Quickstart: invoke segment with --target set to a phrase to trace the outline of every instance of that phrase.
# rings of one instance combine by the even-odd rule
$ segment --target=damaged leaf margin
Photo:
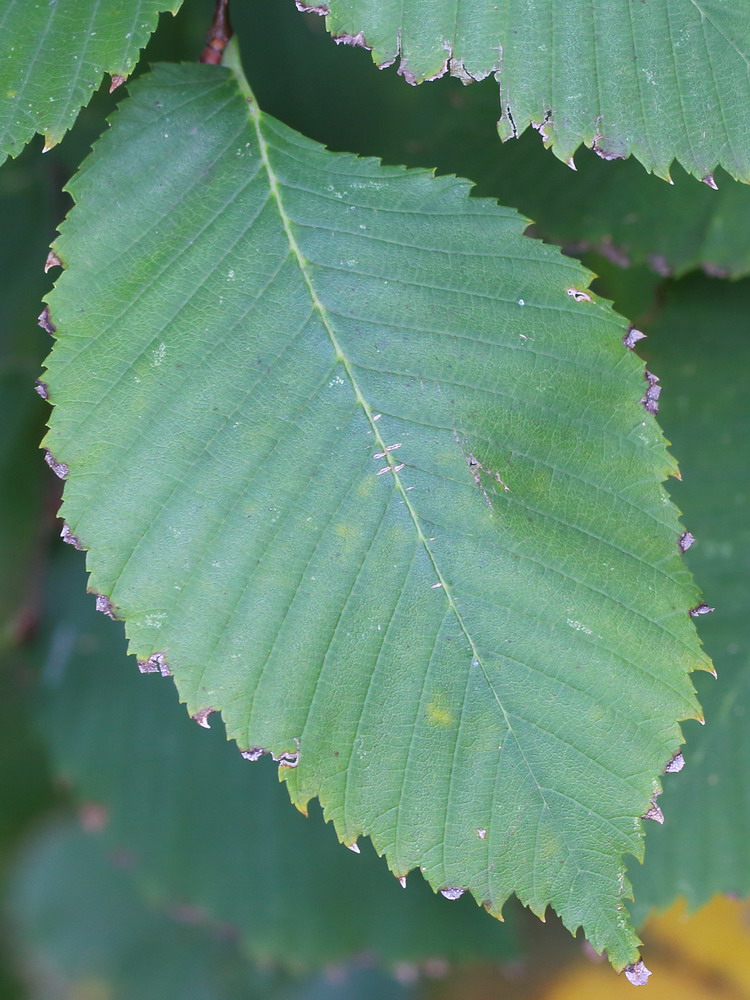
[[[750,24],[740,6],[701,0],[666,0],[658,4],[624,4],[619,0],[561,4],[556,0],[506,0],[500,5],[477,0],[457,6],[452,0],[407,0],[402,4],[385,4],[380,0],[333,0],[317,6],[298,1],[298,9],[325,16],[329,32],[338,41],[368,49],[380,69],[398,63],[397,72],[413,85],[451,74],[468,84],[494,74],[500,87],[499,136],[506,141],[533,127],[560,160],[574,167],[573,154],[582,143],[607,161],[635,156],[649,171],[668,181],[673,160],[711,188],[718,165],[739,181],[750,182],[750,146],[741,139],[746,135],[745,109],[750,103]]]

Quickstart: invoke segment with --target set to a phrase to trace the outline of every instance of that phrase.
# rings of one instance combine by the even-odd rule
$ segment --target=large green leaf
[[[518,957],[515,928],[490,921],[466,898],[456,905],[435,898],[418,874],[411,875],[404,893],[364,841],[360,856],[343,849],[317,813],[306,819],[291,808],[270,760],[251,767],[227,741],[220,725],[206,732],[190,721],[176,702],[172,685],[154,674],[146,684],[127,659],[122,631],[95,611],[93,598],[85,593],[85,574],[79,558],[57,560],[51,579],[46,635],[42,644],[42,685],[37,698],[37,717],[48,746],[54,772],[90,810],[107,817],[101,833],[108,847],[132,858],[132,876],[168,909],[176,904],[210,915],[213,922],[230,927],[251,959],[298,968],[320,968],[367,952],[380,965],[473,959],[491,961]]]
[[[54,146],[72,125],[81,107],[87,103],[105,72],[118,80],[128,76],[135,65],[140,51],[155,28],[159,13],[165,11],[177,12],[183,0],[66,0],[30,3],[26,0],[4,0],[0,14],[0,163],[9,155],[16,156],[37,131],[45,135],[46,147]]]
[[[57,472],[68,477],[64,513],[72,539],[91,549],[88,564],[103,606],[126,620],[132,650],[148,669],[171,668],[190,712],[204,723],[209,710],[222,710],[229,734],[252,757],[268,751],[280,761],[293,799],[301,808],[316,795],[345,844],[367,833],[399,877],[419,866],[431,884],[453,898],[468,889],[495,915],[512,892],[539,914],[551,904],[571,929],[580,925],[619,969],[637,959],[637,944],[624,912],[623,852],[641,852],[640,820],[681,737],[678,720],[700,715],[687,672],[706,665],[687,611],[700,603],[677,546],[683,529],[660,481],[675,468],[653,419],[654,396],[637,358],[621,344],[626,325],[584,289],[590,274],[552,249],[522,237],[523,219],[489,202],[468,198],[467,183],[328,152],[261,113],[239,78],[225,68],[163,67],[141,83],[70,188],[77,204],[55,247],[67,267],[49,303],[59,339],[48,366],[54,416],[48,440]]]
[[[668,178],[670,164],[675,157],[692,175],[707,179],[719,164],[735,177],[750,182],[750,145],[741,140],[746,134],[745,108],[750,102],[750,23],[742,0],[664,0],[658,3],[624,3],[620,0],[568,0],[505,0],[501,4],[482,0],[361,0],[312,0],[297,5],[327,15],[327,27],[338,41],[371,48],[374,61],[382,67],[399,60],[399,72],[414,84],[450,72],[468,83],[496,73],[500,88],[500,136],[506,140],[533,125],[560,159],[567,161],[582,142],[608,160],[633,154],[651,171]]]
[[[664,406],[665,425],[684,456],[683,479],[677,496],[697,541],[687,556],[718,612],[706,622],[704,638],[717,666],[718,681],[707,678],[700,688],[707,721],[705,729],[690,732],[685,755],[686,766],[678,781],[668,781],[661,804],[666,820],[663,828],[650,831],[644,868],[633,873],[639,913],[651,906],[666,906],[681,894],[695,907],[719,891],[750,895],[750,743],[747,720],[750,709],[750,636],[748,626],[750,583],[749,471],[747,462],[749,371],[750,282],[732,286],[705,279],[670,287],[666,307],[649,332],[649,353],[666,377],[671,373],[674,387]]]

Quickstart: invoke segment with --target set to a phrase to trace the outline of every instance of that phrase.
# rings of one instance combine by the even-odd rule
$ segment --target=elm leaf
[[[551,906],[620,969],[638,961],[638,941],[627,919],[624,853],[641,854],[643,817],[682,738],[678,721],[700,715],[688,672],[709,667],[688,612],[701,602],[677,545],[683,529],[661,482],[678,471],[653,417],[658,388],[623,341],[628,325],[586,289],[592,274],[554,249],[523,237],[525,220],[487,200],[470,198],[467,182],[327,151],[261,112],[237,67],[163,66],[139,81],[69,188],[76,203],[54,247],[66,268],[48,302],[57,337],[46,379],[54,409],[47,443],[52,466],[67,479],[63,511],[68,539],[88,549],[88,567],[103,610],[121,618],[142,670],[171,670],[190,714],[204,726],[220,710],[230,736],[251,759],[272,753],[299,809],[316,796],[343,844],[367,834],[398,878],[416,868],[449,899],[468,891],[495,916],[512,893],[539,915]]]

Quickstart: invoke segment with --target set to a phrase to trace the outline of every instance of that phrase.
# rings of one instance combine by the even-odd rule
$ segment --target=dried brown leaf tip
[[[104,595],[96,595],[96,610],[99,612],[104,614],[112,620],[118,620],[116,615],[114,607],[108,597]]]
[[[622,342],[628,349],[633,350],[638,342],[646,338],[646,335],[641,331],[633,327],[631,327],[627,334],[622,338]]]
[[[50,313],[49,307],[46,305],[38,317],[38,325],[49,334],[53,336],[56,331],[56,326],[52,323]]]
[[[299,0],[295,0],[295,3],[297,10],[303,13],[313,13],[322,16],[327,16],[329,13],[329,7],[323,4],[319,5],[307,5]]]
[[[57,462],[51,452],[47,451],[45,453],[45,461],[52,470],[59,478],[64,479],[69,475],[69,468],[65,463]]]
[[[642,819],[647,820],[652,820],[660,824],[664,824],[664,816],[660,808],[654,799],[652,798],[650,808],[643,814]]]
[[[61,537],[65,543],[72,545],[76,549],[83,552],[83,547],[80,541],[71,531],[68,525],[64,523],[61,532]]]
[[[126,82],[127,78],[126,76],[118,74],[113,74],[111,77],[111,83],[109,89],[109,93],[112,93]]]
[[[49,400],[49,394],[47,384],[40,380],[36,380],[34,388],[38,395],[44,400]]]
[[[48,273],[50,269],[57,266],[62,267],[62,262],[54,251],[50,250],[46,259],[44,267],[44,274]]]
[[[458,900],[466,891],[466,889],[458,887],[447,887],[439,890],[440,894],[447,899],[452,900]]]
[[[171,676],[171,672],[166,661],[166,655],[163,651],[151,655],[146,661],[138,660],[138,667],[141,673],[154,673],[158,672],[163,676]]]
[[[658,414],[659,408],[659,398],[661,391],[661,387],[659,384],[659,378],[647,370],[644,372],[644,377],[648,384],[648,388],[645,394],[640,401],[646,411],[654,415]]]
[[[695,543],[695,538],[689,531],[685,531],[680,537],[678,544],[680,549],[684,553]]]
[[[333,40],[339,45],[344,45],[363,48],[368,51],[372,51],[372,46],[369,46],[366,42],[363,34],[361,31],[354,35],[350,34],[345,34],[337,36],[333,36]]]
[[[210,725],[208,722],[208,717],[216,710],[210,707],[201,710],[190,717],[203,728],[210,729]]]
[[[702,602],[688,612],[691,617],[699,617],[714,612],[716,608],[709,606],[706,602]]]
[[[258,761],[262,756],[269,752],[265,749],[260,747],[255,747],[248,750],[241,751],[241,756],[245,759],[254,762]]]
[[[702,182],[714,190],[718,190],[718,187],[715,181],[715,179],[712,173],[708,173],[705,177],[702,178]]]
[[[630,983],[636,986],[646,985],[651,973],[646,967],[642,960],[638,960],[637,962],[627,966],[624,971],[626,977]]]
[[[669,762],[664,769],[664,773],[679,773],[683,768],[685,763],[683,755],[681,751],[678,751]]]

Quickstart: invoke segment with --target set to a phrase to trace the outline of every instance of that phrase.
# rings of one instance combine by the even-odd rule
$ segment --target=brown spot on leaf
[[[592,300],[591,296],[586,292],[576,288],[572,287],[567,289],[567,294],[577,302],[591,302]]]
[[[268,750],[260,747],[255,747],[248,750],[241,751],[241,756],[245,759],[254,762],[258,761],[262,756],[268,753]]]

